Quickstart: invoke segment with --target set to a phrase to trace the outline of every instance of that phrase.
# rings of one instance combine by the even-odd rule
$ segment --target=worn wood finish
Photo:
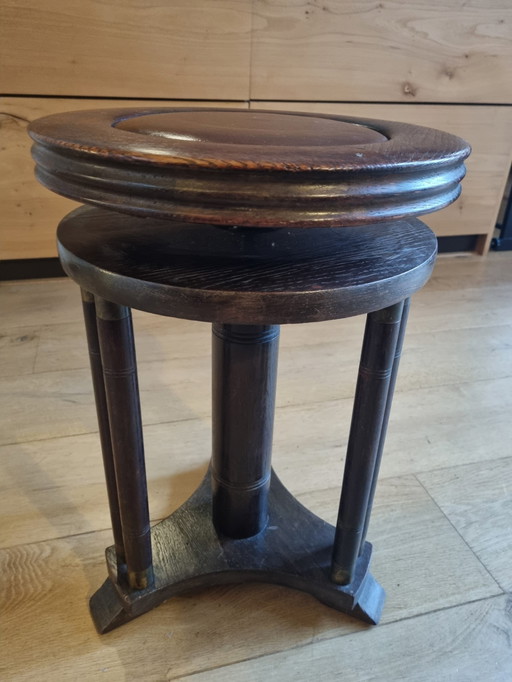
[[[403,273],[415,272],[414,287],[429,275],[435,256],[435,238],[416,220],[384,226],[333,230],[273,230],[269,232],[177,224],[173,239],[171,221],[161,221],[160,241],[157,221],[145,226],[141,219],[118,216],[93,208],[79,210],[60,224],[59,237],[63,261],[72,276],[84,286],[84,275],[97,295],[96,281],[104,274],[109,297],[124,297],[123,306],[97,298],[99,331],[120,502],[129,587],[125,586],[115,549],[110,552],[110,578],[90,602],[98,631],[105,632],[144,612],[183,589],[247,576],[307,589],[327,603],[374,623],[379,620],[384,593],[367,572],[369,553],[361,541],[371,504],[378,458],[382,451],[386,414],[391,402],[390,382],[403,307],[402,298],[412,293],[411,282],[392,274],[399,268]],[[290,290],[303,296],[317,295],[316,319],[323,317],[323,305],[333,314],[332,294],[345,290],[344,299],[336,301],[336,316],[353,315],[359,276],[364,293],[357,312],[372,310],[383,298],[375,292],[386,287],[394,305],[369,315],[364,345],[335,544],[315,528],[301,552],[302,560],[293,559],[295,539],[278,538],[284,557],[263,539],[291,523],[298,513],[295,509],[280,520],[281,494],[268,501],[277,355],[277,327],[260,301],[261,325],[215,323],[214,329],[212,501],[205,497],[206,486],[180,510],[163,522],[164,536],[153,530],[152,546],[162,546],[159,557],[151,564],[145,481],[137,386],[133,381],[131,328],[122,328],[119,323],[130,319],[124,305],[144,307],[144,300],[156,306],[154,312],[194,317],[194,298],[188,293],[179,311],[164,298],[172,283],[161,277],[163,263],[167,269],[174,253],[177,272],[173,274],[176,289],[195,281],[195,290],[202,295],[206,319],[229,319],[231,307],[218,307],[219,279],[231,281],[228,287],[239,317],[247,323],[251,319],[255,299],[264,291],[281,294],[280,306],[290,308],[294,316],[287,321],[305,320],[304,305],[294,308],[289,299]],[[320,550],[313,537],[333,556],[332,579],[303,581],[310,577],[307,567]],[[230,572],[219,577],[218,559],[226,550],[226,543],[243,539],[249,542],[228,563]],[[182,535],[199,537],[193,549],[173,547]],[[210,525],[216,538],[213,550],[199,536]],[[114,260],[123,265],[125,277],[120,277],[104,268]],[[168,571],[163,553],[177,554],[178,567]],[[93,224],[101,228],[91,250],[88,232]],[[330,270],[318,267],[327,256],[338,251]],[[391,257],[382,258],[387,226],[392,237],[388,247]],[[110,384],[113,371],[123,383],[124,394]],[[284,568],[288,561],[303,578],[291,578]],[[113,332],[121,350],[115,370]],[[407,227],[413,232],[411,246],[402,239]],[[98,245],[104,245],[105,263],[96,254]],[[248,280],[250,296],[243,298],[244,282]],[[231,260],[243,268],[233,276]],[[253,271],[262,262],[264,277]],[[303,542],[305,523],[300,521],[300,537]],[[264,554],[275,558],[264,560],[260,554],[263,542]],[[287,274],[287,269],[295,265],[301,269]],[[134,277],[138,267],[144,270],[140,278]],[[138,244],[130,240],[130,233],[139,238]],[[417,242],[421,257],[411,248]],[[400,257],[401,249],[407,255],[403,263]],[[191,552],[202,561],[192,561]],[[297,532],[299,525],[284,533]],[[192,522],[185,519],[191,509]],[[129,465],[132,457],[138,468]]]
[[[116,480],[115,467],[104,377],[100,349],[97,324],[96,307],[93,295],[82,289],[82,303],[92,379],[102,454],[107,491],[118,569],[120,573],[126,563],[120,511],[119,498]]]
[[[212,368],[213,373],[212,412],[213,442],[212,452],[213,522],[218,532],[230,538],[246,538],[256,535],[266,527],[268,520],[268,496],[270,485],[273,424],[274,419],[279,331],[278,326],[233,325],[217,324],[213,326],[212,345]]]
[[[210,477],[206,476],[196,493],[177,511],[152,529],[152,542],[154,549],[154,585],[146,590],[131,592],[118,582],[114,548],[106,551],[110,577],[91,599],[91,610],[98,632],[104,633],[150,610],[170,597],[200,586],[238,582],[271,582],[308,592],[327,605],[373,624],[379,621],[384,600],[384,591],[368,571],[372,546],[367,543],[358,563],[358,568],[351,585],[344,587],[333,583],[329,576],[330,554],[334,533],[333,527],[306,509],[290,494],[273,473],[269,494],[269,524],[257,535],[240,539],[223,538],[216,533],[211,514],[212,507]]]
[[[152,583],[152,564],[147,493],[142,429],[135,355],[131,317],[129,309],[96,297],[95,301],[100,351],[111,438],[123,541],[124,557],[127,563],[117,573],[117,579],[123,583],[127,579],[131,589],[145,589]],[[117,553],[115,565],[119,566],[121,557]],[[109,478],[106,485],[110,485],[114,482]],[[108,496],[115,497],[115,493],[111,491]]]
[[[426,222],[438,236],[477,234],[491,234],[494,229],[512,157],[512,107],[495,106],[441,105],[344,104],[276,101],[278,102],[253,102],[256,109],[292,109],[304,111],[400,121],[441,129],[464,138],[472,146],[472,153],[467,162],[467,174],[462,183],[462,194],[454,204],[426,218]],[[55,226],[64,215],[76,207],[73,202],[48,191],[34,179],[33,163],[30,157],[30,139],[25,130],[29,122],[43,116],[66,111],[99,107],[98,100],[52,98],[0,97],[0,147],[5,147],[0,156],[0,259],[56,257],[57,253],[55,241]],[[102,100],[101,106],[162,106],[161,102],[155,102]],[[180,102],[178,106],[208,106],[207,102]],[[242,103],[217,102],[217,106],[248,106]],[[170,107],[179,103],[165,102]]]
[[[403,305],[393,361],[391,366],[389,382],[380,433],[376,456],[371,477],[371,484],[369,492],[359,551],[363,550],[373,505],[384,447],[387,430],[393,399],[405,334],[410,306],[410,299],[406,299],[403,303]]]
[[[56,257],[55,228],[62,216],[77,207],[74,202],[49,192],[35,180],[33,162],[30,156],[31,141],[26,131],[31,121],[44,116],[70,111],[99,108],[98,99],[46,97],[0,97],[0,259],[24,259]],[[117,100],[103,99],[100,106],[133,107],[163,106],[161,101]],[[212,103],[199,101],[193,102],[182,101],[178,102],[167,102],[167,106],[207,106]],[[246,108],[247,102],[217,102],[215,105]],[[4,46],[0,40],[0,50]]]
[[[378,465],[379,451],[384,447],[386,410],[390,409],[392,397],[391,378],[404,304],[402,302],[368,315],[364,337],[355,396],[336,531],[332,555],[332,579],[339,584],[350,584],[354,576],[371,502],[372,489],[375,485],[374,478]]]
[[[190,225],[168,221],[143,220],[93,208],[81,208],[62,220],[58,233],[60,259],[67,273],[85,289],[121,304],[159,314],[213,322],[239,324],[280,324],[324,320],[360,314],[390,305],[409,296],[424,285],[430,275],[435,259],[437,244],[433,233],[420,222],[414,219],[387,224],[355,228],[268,231],[228,229],[207,225]]]
[[[95,296],[99,340],[128,580],[116,546],[107,552],[109,578],[90,601],[98,632],[106,632],[144,613],[176,593],[197,586],[251,579],[278,583],[309,591],[327,604],[374,624],[380,617],[385,593],[368,572],[371,547],[362,541],[369,517],[392,396],[393,371],[405,299],[423,285],[431,272],[436,252],[435,236],[410,214],[437,210],[457,197],[469,148],[461,139],[431,130],[360,119],[278,112],[152,109],[86,112],[42,119],[31,126],[38,177],[48,188],[83,201],[145,216],[125,218],[96,207],[76,211],[59,225],[58,240],[62,262],[69,275]],[[278,324],[368,314],[336,531],[307,511],[272,477],[270,468],[276,381]],[[130,308],[213,322],[213,452],[210,470],[200,488],[181,508],[150,531],[140,411]]]
[[[33,122],[28,129],[35,142],[33,151],[38,179],[50,189],[69,198],[130,213],[195,222],[256,227],[318,227],[359,225],[437,211],[457,199],[469,146],[460,138],[435,130],[404,124],[332,115],[235,110],[162,108],[158,109],[117,109],[56,115]]]
[[[428,215],[424,220],[438,236],[448,236],[478,234],[486,236],[487,246],[494,231],[512,160],[512,107],[500,106],[441,105],[427,104],[420,106],[410,104],[310,102],[302,101],[289,102],[281,101],[262,102],[256,101],[250,104],[257,109],[286,111],[291,108],[306,112],[402,121],[406,123],[442,129],[450,133],[460,135],[471,145],[472,151],[466,162],[467,174],[462,183],[462,193],[457,201],[441,211]]]

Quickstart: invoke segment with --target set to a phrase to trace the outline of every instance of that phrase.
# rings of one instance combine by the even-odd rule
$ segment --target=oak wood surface
[[[297,109],[374,118],[397,120],[447,130],[468,140],[474,150],[468,160],[468,174],[464,180],[462,195],[454,205],[427,217],[426,221],[438,235],[485,234],[489,237],[493,231],[512,155],[512,110],[507,107],[475,106],[396,105],[342,104],[311,103],[255,102],[254,107],[276,109]],[[98,108],[98,100],[88,100],[2,97],[0,139],[5,149],[0,156],[1,178],[0,259],[49,257],[56,256],[55,231],[59,220],[77,204],[45,190],[33,177],[33,163],[30,158],[30,140],[26,134],[26,122],[45,115],[73,109]],[[104,100],[102,104],[114,107],[115,101]],[[120,103],[129,106],[140,103],[132,100]],[[227,106],[220,101],[218,106]],[[155,106],[159,102],[148,102]]]
[[[210,225],[199,226],[191,233],[189,226],[165,221],[159,226],[90,208],[79,209],[60,224],[58,236],[62,265],[82,289],[85,303],[95,293],[98,341],[88,332],[90,358],[101,355],[105,391],[97,389],[102,380],[94,374],[99,426],[110,430],[111,442],[103,453],[108,483],[117,487],[108,491],[114,525],[121,521],[122,537],[114,530],[114,547],[106,551],[110,577],[90,598],[91,613],[99,633],[105,633],[146,612],[187,588],[250,580],[272,582],[309,591],[323,603],[374,625],[380,621],[385,592],[368,571],[372,546],[361,537],[368,524],[384,434],[383,416],[393,397],[389,385],[404,300],[421,287],[431,273],[437,249],[435,237],[420,221],[385,224],[382,229],[338,230],[300,232],[300,239],[291,244],[295,231],[275,231],[270,244],[259,231],[246,231],[250,241],[236,228],[214,231]],[[274,340],[278,330],[272,324],[349,316],[370,312],[364,342],[336,533],[307,512],[300,522],[294,498],[274,479],[270,486],[270,459],[277,361],[263,360],[268,335]],[[214,322],[214,362],[212,487],[207,476],[200,490],[174,514],[150,531],[138,385],[130,310],[124,306]],[[237,145],[238,133],[244,151],[247,128],[257,156],[262,145],[257,140],[275,133],[292,146],[305,135],[302,124],[285,137],[279,115],[221,111],[212,113],[212,132],[206,127],[205,154],[219,135],[221,145]],[[452,181],[450,173],[470,151],[458,138],[448,141],[452,148],[441,155],[431,146],[415,159],[422,146],[421,131],[412,130],[412,152],[398,147],[397,171],[403,174],[433,166],[436,181],[445,169],[444,185]],[[157,136],[199,139],[197,152],[203,152],[203,126],[193,127],[206,111],[189,111],[192,128],[179,124],[181,112],[158,112]],[[111,147],[86,148],[77,142],[56,154],[88,153],[122,162],[117,140]],[[36,136],[35,158],[40,160],[56,142],[41,120],[32,125],[31,134]],[[375,135],[342,122],[341,147],[357,147]],[[266,291],[278,294],[288,313],[267,309]],[[328,145],[333,133],[321,119],[315,144]],[[395,164],[370,154],[370,167],[395,172]],[[113,127],[136,117],[144,118],[147,112],[115,114]],[[289,298],[291,293],[301,293],[299,303],[313,301],[314,314]],[[151,148],[149,156],[143,151],[145,164],[162,165]],[[336,265],[323,274],[322,261],[334,254]],[[384,257],[380,254],[390,232],[393,246]],[[184,303],[166,293],[175,288],[184,293]],[[138,149],[129,148],[127,157],[140,161]],[[230,291],[227,304],[218,298],[220,290]],[[257,263],[264,265],[263,277],[253,274]],[[60,177],[50,161],[44,172]],[[177,563],[168,564],[167,553],[176,553]],[[240,453],[248,438],[251,445],[241,460]],[[234,402],[224,401],[225,391],[237,398]],[[108,404],[108,425],[100,411]],[[408,244],[406,228],[413,228],[412,242]],[[162,276],[162,268],[171,267],[170,277]],[[196,159],[193,152],[189,169],[194,172]],[[245,279],[253,280],[246,297]],[[71,169],[71,183],[81,185]],[[98,282],[107,274],[103,293]],[[145,133],[154,125],[142,121]],[[106,245],[107,259],[102,261],[101,250]],[[196,540],[182,544],[188,534]],[[226,246],[225,236],[236,233]]]
[[[190,224],[174,221],[129,217],[100,209],[83,207],[61,221],[58,232],[59,253],[64,270],[86,290],[120,304],[158,314],[228,324],[284,324],[348,317],[373,311],[401,301],[423,286],[432,271],[438,245],[432,232],[416,219],[352,228],[265,231]]]
[[[372,118],[399,120],[435,128],[443,128],[468,140],[474,150],[467,161],[469,171],[462,185],[462,195],[454,205],[427,217],[426,221],[438,235],[475,234],[491,235],[495,224],[512,153],[512,110],[506,107],[411,105],[322,104],[276,102],[270,103],[256,102],[256,108],[286,109],[290,108],[344,114]],[[98,100],[49,99],[41,98],[1,98],[2,124],[0,131],[1,144],[5,149],[0,156],[1,178],[0,259],[49,257],[56,256],[55,231],[59,220],[77,204],[45,190],[33,177],[33,163],[30,158],[30,140],[26,134],[26,122],[45,115],[73,109],[97,108]],[[139,103],[132,100],[121,103],[127,106]],[[115,106],[115,101],[104,100],[105,105]],[[155,106],[159,102],[148,102]]]
[[[256,0],[254,7],[254,34],[252,48],[251,98],[256,99],[318,100],[333,101],[508,103],[512,102],[512,82],[510,78],[510,63],[512,59],[512,6],[501,0],[483,0],[467,3],[451,0],[429,4],[421,0],[397,0],[393,3],[364,1],[355,3],[338,0],[307,1],[301,0]]]
[[[34,142],[32,150],[38,180],[54,192],[91,204],[137,215],[202,223],[254,227],[327,227],[365,224],[433,212],[453,202],[460,193],[460,181],[465,173],[464,160],[471,151],[465,140],[436,130],[387,121],[355,119],[324,114],[207,108],[199,109],[146,108],[142,109],[102,109],[44,117],[31,123],[28,131]]]
[[[487,241],[484,251],[488,247],[497,219],[512,159],[512,107],[432,105],[344,103],[282,102],[255,102],[250,105],[258,109],[287,110],[291,108],[298,110],[394,120],[442,129],[461,136],[471,145],[472,151],[467,161],[467,173],[462,183],[462,193],[456,203],[439,212],[425,216],[425,222],[440,236],[478,234],[485,235]]]
[[[42,5],[36,0],[18,0],[1,3],[0,25],[2,32],[0,43],[0,91],[13,94],[40,95],[202,99],[247,99],[249,90],[251,6],[250,0],[217,0],[214,4],[200,0],[175,0],[171,3],[151,0],[140,0],[128,4],[116,1],[98,4],[95,0],[51,0]]]
[[[203,679],[310,679],[320,675],[379,680],[492,679],[507,681],[512,675],[506,601],[498,595],[508,572],[510,514],[507,482],[510,478],[511,406],[510,368],[495,366],[507,357],[509,340],[502,321],[511,315],[511,254],[489,254],[488,259],[440,257],[433,278],[414,300],[370,534],[376,542],[374,569],[377,578],[391,587],[383,623],[370,633],[302,594],[271,586],[227,586],[176,598],[136,622],[100,640],[88,618],[86,598],[104,578],[103,548],[111,542],[110,526],[92,401],[80,405],[80,394],[92,395],[88,370],[71,370],[79,354],[69,353],[66,369],[55,370],[61,331],[67,338],[63,354],[83,337],[76,285],[66,280],[1,283],[3,326],[10,336],[22,328],[39,339],[39,351],[28,360],[31,372],[16,377],[14,400],[10,383],[1,399],[4,433],[12,443],[0,449],[2,505],[1,599],[7,646],[0,648],[3,677],[15,680],[166,680],[204,670]],[[360,350],[360,330],[355,319],[284,328],[281,357],[281,393],[276,425],[275,467],[285,482],[316,513],[332,523],[335,518],[340,482],[331,480],[336,466],[341,475],[341,456],[352,400],[329,400],[330,391],[355,381],[355,375],[332,371],[348,355],[347,367]],[[203,475],[209,455],[209,425],[206,418],[165,424],[162,418],[188,386],[176,381],[179,362],[163,371],[162,358],[167,352],[183,359],[188,345],[195,363],[208,352],[209,328],[201,323],[167,320],[152,327],[151,317],[141,313],[134,317],[141,341],[138,354],[159,360],[140,364],[167,374],[165,392],[156,374],[145,395],[146,422],[161,421],[145,430],[152,519],[161,518],[187,498]],[[199,411],[209,398],[198,393],[186,399],[192,411]],[[431,371],[414,387],[412,379],[423,368],[429,347]],[[89,434],[72,435],[65,422],[68,414],[79,428],[89,425]],[[318,379],[313,366],[337,348]],[[74,395],[60,393],[65,372],[75,387]],[[33,421],[44,440],[25,442]],[[13,361],[27,350],[20,341],[9,348]],[[84,345],[79,363],[88,364]],[[410,546],[410,556],[403,560],[403,547]]]
[[[1,91],[16,94],[225,99],[255,99],[296,99],[299,91],[303,99],[331,101],[475,102],[494,103],[511,101],[509,66],[512,50],[510,5],[499,0],[484,0],[462,5],[456,0],[427,6],[423,1],[385,3],[347,3],[341,0],[319,2],[263,0],[222,0],[213,4],[200,1],[167,3],[144,0],[128,5],[117,2],[106,3],[99,11],[95,2],[52,0],[43,7],[34,0],[2,2],[0,57],[3,65]]]
[[[334,527],[311,512],[286,490],[273,472],[269,489],[268,525],[250,537],[233,537],[222,535],[222,530],[234,530],[223,526],[219,533],[214,527],[215,491],[208,472],[192,496],[171,516],[151,528],[154,580],[147,591],[130,591],[119,583],[116,557],[113,546],[106,550],[109,579],[95,592],[90,601],[91,614],[99,633],[104,634],[166,602],[170,598],[195,589],[235,583],[273,583],[309,593],[321,602],[368,624],[375,624],[380,620],[385,592],[368,571],[372,548],[368,542],[364,545],[352,581],[345,587],[331,582],[329,571]]]
[[[30,154],[31,141],[26,132],[28,125],[31,121],[46,115],[68,111],[98,108],[98,100],[65,98],[5,97],[1,96],[0,104],[0,260],[57,257],[55,234],[57,225],[63,216],[78,205],[74,202],[49,192],[38,183],[34,176],[34,166]],[[102,100],[103,106],[141,106],[162,105],[159,101],[115,100]],[[245,103],[229,103],[230,107],[245,107]],[[188,102],[180,102],[179,105],[187,106]],[[219,101],[218,106],[227,105]]]

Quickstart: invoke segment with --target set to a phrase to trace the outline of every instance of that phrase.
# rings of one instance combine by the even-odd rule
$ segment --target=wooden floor
[[[512,252],[479,257],[441,257],[430,284],[415,297],[369,537],[374,544],[373,573],[388,591],[382,624],[366,627],[298,592],[267,585],[218,587],[180,597],[110,634],[98,637],[89,618],[87,599],[105,577],[103,550],[111,541],[88,363],[83,339],[79,293],[73,282],[62,279],[1,284],[2,329],[0,367],[1,384],[0,511],[1,680],[85,680],[304,681],[512,681],[512,604],[506,593],[512,591]],[[287,327],[282,331],[274,464],[283,481],[310,508],[332,522],[336,513],[363,319]],[[210,373],[208,325],[135,313],[152,519],[163,518],[188,497],[205,472],[209,453]]]

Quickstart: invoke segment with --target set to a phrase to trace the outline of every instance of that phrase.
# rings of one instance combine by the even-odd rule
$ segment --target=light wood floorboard
[[[423,682],[474,682],[478,681],[509,682],[512,674],[512,661],[503,655],[509,649],[512,630],[510,607],[505,598],[498,597],[391,624],[387,626],[311,644],[300,648],[185,677],[175,677],[170,669],[167,680],[181,679],[193,682],[259,682],[263,680],[271,682],[308,682],[313,679],[323,682],[334,680],[349,680],[353,682],[388,682],[392,681]]]
[[[512,456],[495,461],[483,462],[453,467],[446,471],[434,471],[422,473],[418,477],[432,497],[467,543],[505,590],[512,593],[512,543],[511,539],[512,519]],[[507,454],[511,454],[509,447]]]
[[[102,548],[111,541],[109,531],[21,545],[0,551],[1,574],[8,577],[2,607],[7,626],[18,629],[17,638],[12,637],[10,657],[12,674],[18,679],[62,679],[76,662],[79,667],[73,672],[82,679],[93,679],[103,666],[109,669],[109,679],[165,679],[169,672],[176,676],[355,632],[363,632],[366,627],[318,603],[311,597],[286,589],[263,585],[214,588],[171,600],[138,620],[104,637],[95,634],[88,615],[86,598],[101,582],[104,572]],[[375,539],[374,573],[389,589],[383,624],[445,607],[496,595],[503,592],[413,476],[382,481],[372,532]],[[331,522],[335,519],[339,490],[331,488],[301,495],[301,501]],[[73,499],[57,499],[64,514],[73,503]],[[33,517],[41,512],[34,506]]]

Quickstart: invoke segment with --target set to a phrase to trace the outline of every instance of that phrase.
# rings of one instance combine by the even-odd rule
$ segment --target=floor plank
[[[82,532],[105,528],[108,523],[98,434],[92,433],[0,446],[0,511],[9,521],[0,532],[0,546],[61,536],[71,532]],[[512,442],[512,378],[400,393],[396,395],[381,471],[382,478],[438,469],[474,462],[489,462],[503,457],[503,443]],[[341,481],[352,406],[351,398],[343,400],[279,407],[276,413],[273,463],[280,477],[295,494],[332,487],[334,480]],[[191,493],[194,486],[186,484],[189,470],[204,471],[209,457],[211,438],[209,417],[150,425],[145,428],[145,440],[151,513],[153,518],[159,518],[169,513]],[[42,420],[43,428],[57,432],[78,424],[93,431],[96,427],[94,412],[91,402],[83,413],[77,412],[76,422],[66,421],[67,402],[61,402],[56,416],[47,408],[48,425]],[[163,406],[167,409],[172,406],[169,399]],[[24,425],[23,411],[18,424]],[[34,398],[34,411],[38,408],[38,401]],[[47,512],[55,518],[47,520]]]
[[[493,462],[480,462],[463,466],[452,467],[441,472],[426,472],[419,475],[419,479],[458,531],[489,571],[505,590],[512,592],[512,456]]]
[[[425,388],[462,385],[461,393],[470,390],[471,383],[495,379],[498,383],[512,376],[512,324],[486,328],[409,335],[397,386],[397,392],[416,392]],[[95,415],[89,370],[85,367],[5,377],[0,388],[0,406],[9,406],[10,420],[0,437],[0,443],[20,442],[95,431]],[[279,362],[277,406],[319,403],[353,396],[360,350],[360,335],[355,333],[344,339],[341,333],[340,343],[291,344],[282,349]],[[139,371],[143,416],[146,424],[203,417],[210,415],[210,355],[186,357],[176,354],[172,357],[160,356],[160,336],[146,336],[146,347],[152,344],[154,361],[139,361]],[[203,350],[206,346],[206,338],[200,337],[195,348]],[[483,414],[490,407],[479,400],[480,409]],[[410,395],[411,405],[418,401],[417,395]]]
[[[312,597],[284,588],[262,585],[233,586],[209,589],[172,599],[150,613],[114,632],[102,637],[95,635],[87,610],[86,596],[100,585],[105,573],[102,549],[110,540],[110,532],[97,532],[0,550],[0,574],[6,582],[0,603],[7,632],[16,631],[16,637],[10,638],[8,678],[17,680],[70,679],[93,680],[105,668],[110,680],[164,680],[169,671],[177,676],[351,633],[364,632],[367,627],[316,602]],[[382,622],[387,623],[444,607],[499,594],[501,590],[475,557],[419,483],[412,476],[384,481],[379,494],[372,533],[376,539],[373,569],[375,576],[387,587],[388,595]],[[334,521],[339,494],[337,487],[300,496],[302,502],[329,520]]]
[[[9,376],[18,376],[24,374],[29,374],[33,372],[36,360],[36,356],[40,338],[38,327],[22,327],[8,330],[0,334],[0,377]]]
[[[511,654],[512,624],[510,613],[510,602],[503,596],[438,612],[359,633],[315,643],[296,649],[184,677],[176,677],[171,667],[166,680],[189,680],[193,682],[258,682],[262,680],[284,682],[347,680],[351,682],[385,682],[400,680],[410,682],[475,682],[482,679],[491,682],[508,682],[512,676],[512,658]]]

